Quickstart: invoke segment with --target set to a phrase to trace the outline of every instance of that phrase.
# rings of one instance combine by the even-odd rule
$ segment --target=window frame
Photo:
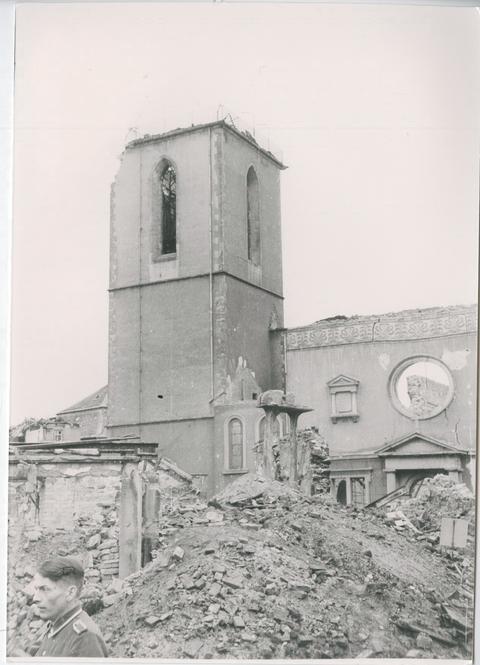
[[[223,474],[240,474],[248,472],[246,456],[246,423],[244,418],[236,413],[226,418],[224,425],[224,467]],[[230,453],[231,449],[230,444],[230,431],[231,423],[236,420],[239,421],[242,427],[241,435],[242,433],[242,466],[237,469],[231,468],[231,457]]]
[[[153,262],[158,262],[171,260],[177,258],[178,248],[178,170],[174,161],[168,157],[162,157],[157,163],[153,170],[151,186],[152,203],[151,222],[151,254]],[[175,249],[172,251],[164,252],[164,240],[165,234],[164,223],[165,207],[163,181],[165,174],[170,168],[173,173],[175,186],[174,191],[175,198],[174,203],[174,239]]]
[[[395,409],[402,415],[414,421],[427,420],[434,418],[444,413],[450,405],[455,395],[455,382],[451,370],[443,361],[436,357],[424,354],[408,356],[396,365],[390,375],[388,382],[388,392],[390,400]],[[427,415],[421,415],[413,413],[403,405],[398,396],[396,390],[397,384],[404,371],[413,365],[422,362],[430,362],[443,369],[449,382],[447,395],[440,406]]]
[[[247,260],[252,264],[256,266],[261,266],[261,243],[260,188],[258,176],[255,168],[252,163],[247,170],[246,179],[246,218],[247,222],[246,226],[247,242]],[[250,174],[253,174],[254,180],[249,183]]]

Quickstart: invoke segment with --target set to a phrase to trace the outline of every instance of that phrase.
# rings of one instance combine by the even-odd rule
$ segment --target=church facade
[[[329,319],[286,331],[283,322],[280,175],[285,166],[273,155],[259,146],[253,137],[222,121],[137,139],[127,145],[111,193],[111,220],[108,401],[102,403],[108,437],[134,436],[158,444],[160,452],[194,476],[205,493],[215,493],[233,478],[255,468],[255,445],[263,438],[264,412],[256,406],[259,393],[274,388],[294,393],[297,402],[314,410],[301,418],[300,427],[315,427],[324,438],[330,449],[332,494],[342,503],[364,505],[408,482],[440,471],[473,485],[476,435],[476,346],[477,314],[475,307],[432,308],[378,316]],[[286,435],[290,427],[286,416],[278,421],[277,435]]]

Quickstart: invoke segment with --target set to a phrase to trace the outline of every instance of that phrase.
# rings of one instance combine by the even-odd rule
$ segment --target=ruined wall
[[[9,465],[9,513],[11,520],[20,520],[24,523],[37,524],[48,529],[62,528],[72,529],[79,517],[99,513],[105,507],[114,507],[117,501],[120,487],[121,463],[87,462],[74,461],[60,462],[47,460],[42,463],[23,464],[14,462]],[[28,469],[34,466],[36,474],[36,487],[30,482],[30,488],[26,487]],[[38,506],[35,513],[33,505],[36,499]]]
[[[315,346],[318,336],[313,329],[304,333],[304,342],[291,337],[287,354],[287,390],[294,392],[299,402],[313,407],[315,411],[305,416],[305,422],[319,427],[327,441],[332,455],[378,448],[391,441],[416,431],[439,439],[458,447],[474,449],[476,441],[475,433],[476,377],[476,333],[440,335],[421,339],[396,339],[374,342],[350,340],[346,336],[337,343]],[[448,407],[436,416],[422,420],[415,420],[399,412],[394,406],[389,393],[389,381],[395,367],[404,360],[417,355],[431,356],[440,360],[448,367],[454,382],[454,396]],[[360,382],[357,395],[359,417],[357,422],[347,419],[332,423],[330,397],[327,382],[341,374],[353,377]],[[320,330],[317,334],[326,340],[327,330]],[[369,329],[364,335],[372,334]],[[438,323],[437,332],[441,329]]]

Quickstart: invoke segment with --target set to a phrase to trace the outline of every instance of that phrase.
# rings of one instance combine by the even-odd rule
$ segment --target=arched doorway
[[[341,505],[346,505],[347,501],[346,490],[346,482],[345,480],[341,480],[338,484],[336,498],[338,503],[343,504]]]

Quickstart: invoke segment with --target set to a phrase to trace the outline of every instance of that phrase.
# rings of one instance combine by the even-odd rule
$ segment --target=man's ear
[[[76,585],[70,584],[67,590],[67,597],[68,595],[69,600],[74,600],[78,595],[78,589]]]

